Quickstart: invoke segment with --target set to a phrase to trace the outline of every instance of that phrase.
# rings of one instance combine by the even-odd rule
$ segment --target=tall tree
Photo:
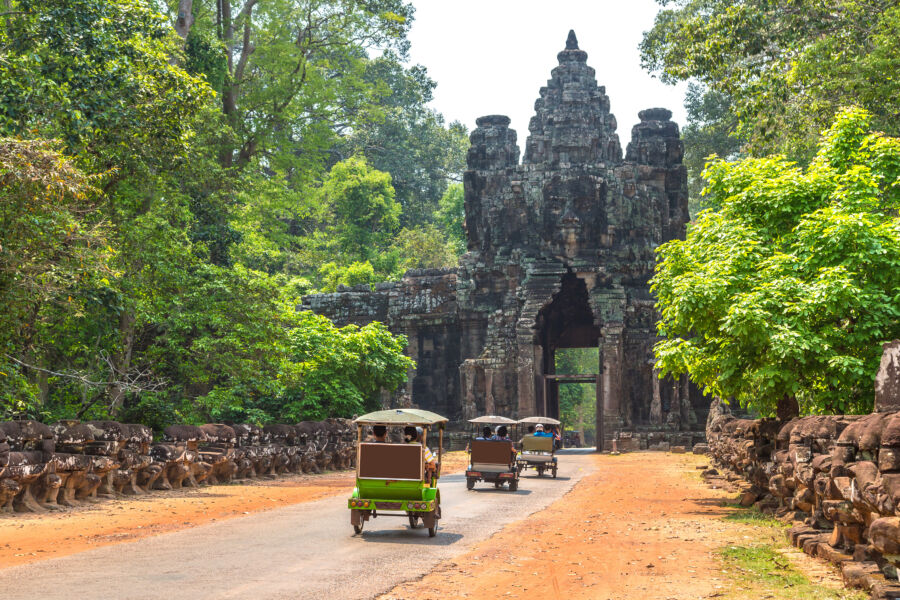
[[[738,138],[748,141],[748,148],[758,156],[777,151],[805,161],[813,157],[819,132],[827,127],[840,107],[854,105],[863,107],[871,113],[877,128],[896,135],[900,101],[895,80],[889,76],[900,64],[900,8],[894,0],[834,0],[826,2],[812,0],[658,0],[663,7],[641,45],[643,65],[669,82],[693,79],[730,99],[732,116],[738,120]]]
[[[872,380],[877,370],[883,342],[900,336],[900,225],[896,217],[900,204],[900,139],[871,132],[872,116],[858,109],[843,111],[820,141],[818,152],[807,170],[779,156],[712,163],[705,172],[709,197],[720,210],[702,212],[689,230],[686,238],[661,245],[653,287],[662,317],[658,330],[665,339],[654,348],[660,370],[675,375],[686,373],[709,394],[737,400],[762,414],[788,414],[792,405],[807,413],[867,412],[872,406]]]

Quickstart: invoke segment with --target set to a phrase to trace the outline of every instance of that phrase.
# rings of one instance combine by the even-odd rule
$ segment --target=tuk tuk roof
[[[521,419],[517,422],[520,424],[532,424],[555,425],[559,425],[562,423],[560,421],[552,418],[540,416],[534,416]]]
[[[403,409],[394,409],[378,411],[361,416],[353,421],[358,424],[375,425],[429,425],[444,424],[448,422],[448,419],[435,413],[426,410],[405,408]]]
[[[494,415],[486,415],[479,417],[475,418],[468,421],[469,423],[478,424],[494,424],[498,425],[503,424],[514,424],[518,423],[514,420],[506,417]]]

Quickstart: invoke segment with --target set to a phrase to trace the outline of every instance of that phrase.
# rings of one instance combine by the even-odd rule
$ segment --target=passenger
[[[422,444],[423,448],[424,464],[426,472],[429,472],[425,479],[430,479],[433,472],[436,468],[436,461],[433,453],[424,443],[424,429],[420,427],[408,426],[404,428],[404,440],[406,444],[417,443]]]
[[[482,431],[482,435],[481,436],[476,438],[478,440],[489,440],[492,438],[492,434],[491,430],[489,426],[485,426]]]
[[[387,427],[382,425],[376,425],[372,427],[372,431],[374,439],[372,441],[376,443],[386,443],[386,439]]]
[[[537,424],[535,427],[535,431],[533,435],[536,437],[553,437],[553,433],[545,432],[542,424]]]
[[[526,434],[522,436],[518,443],[519,447],[521,448],[523,444],[525,436],[526,437],[532,435],[534,435],[535,430],[535,426],[533,425],[528,425]]]
[[[507,428],[503,425],[501,425],[496,428],[494,435],[489,439],[496,441],[510,441]]]
[[[495,431],[495,435],[491,437],[491,440],[498,441],[511,441],[511,440],[508,434],[508,428],[504,425],[499,425]],[[515,462],[517,455],[517,451],[514,445],[510,445],[511,453],[511,462]]]

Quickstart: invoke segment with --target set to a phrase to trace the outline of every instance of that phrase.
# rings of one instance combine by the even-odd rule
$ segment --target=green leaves
[[[797,397],[806,412],[865,411],[871,407],[872,383],[879,362],[881,342],[900,336],[900,312],[895,301],[900,291],[900,231],[891,182],[896,180],[895,162],[900,156],[900,148],[893,139],[869,133],[870,116],[862,110],[844,110],[824,137],[812,165],[805,171],[780,156],[731,162],[717,161],[707,167],[707,194],[720,208],[719,212],[702,212],[691,226],[686,239],[662,245],[653,285],[662,317],[658,331],[667,338],[655,347],[659,367],[670,374],[687,373],[709,393],[733,398],[763,414],[771,414],[781,397]]]
[[[406,338],[392,336],[381,323],[373,323],[360,328],[353,325],[338,329],[326,318],[306,312],[299,314],[299,324],[290,332],[290,350],[282,377],[284,403],[280,415],[272,415],[287,421],[315,420],[333,416],[348,417],[375,409],[379,406],[379,393],[383,390],[391,392],[406,380],[407,371],[416,364],[402,353],[406,346]]]
[[[729,100],[728,111],[716,120],[738,139],[747,144],[746,149],[759,157],[776,151],[806,163],[815,151],[817,138],[842,107],[856,105],[867,109],[872,117],[872,125],[893,135],[898,134],[896,115],[900,107],[894,73],[900,65],[900,8],[893,0],[820,2],[816,0],[660,0],[663,7],[641,45],[642,64],[668,82],[693,80]]]

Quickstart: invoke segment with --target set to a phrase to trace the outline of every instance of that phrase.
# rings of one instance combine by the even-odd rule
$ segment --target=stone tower
[[[703,402],[686,384],[655,378],[652,355],[657,317],[649,287],[655,263],[655,249],[666,241],[683,236],[688,218],[686,172],[682,163],[683,145],[670,111],[657,108],[641,111],[624,158],[605,88],[599,85],[573,31],[536,103],[522,163],[516,135],[505,115],[482,116],[471,134],[464,183],[468,251],[455,270],[408,271],[402,282],[308,297],[303,305],[343,323],[381,320],[410,339],[409,353],[417,362],[407,390],[416,405],[446,413],[454,421],[494,413],[515,417],[558,413],[556,387],[544,385],[545,375],[554,373],[554,352],[561,347],[599,347],[604,414],[620,428],[663,421],[688,426]]]

